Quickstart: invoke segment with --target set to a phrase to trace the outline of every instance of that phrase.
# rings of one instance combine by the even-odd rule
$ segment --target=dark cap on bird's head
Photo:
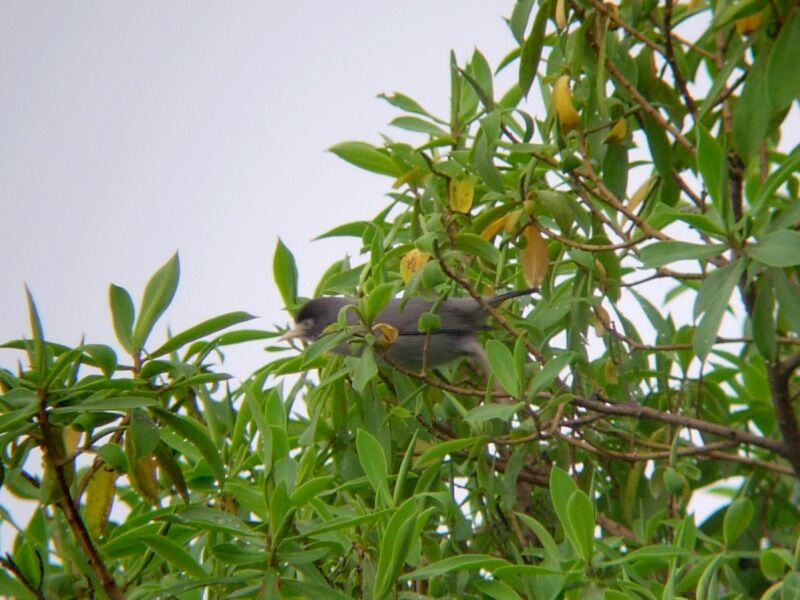
[[[299,339],[310,342],[318,338],[325,328],[337,321],[340,310],[347,305],[356,304],[352,298],[328,296],[310,300],[301,307],[295,319],[295,326],[279,338],[280,341],[292,339]]]

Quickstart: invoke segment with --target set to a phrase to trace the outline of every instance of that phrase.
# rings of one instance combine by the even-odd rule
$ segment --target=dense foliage
[[[477,49],[466,64],[452,56],[450,112],[437,117],[404,94],[383,97],[403,113],[391,122],[411,141],[343,142],[331,150],[356,166],[391,178],[387,206],[372,220],[340,225],[324,235],[361,239],[362,255],[333,263],[313,293],[355,295],[361,326],[341,327],[308,347],[273,360],[238,384],[218,369],[226,346],[276,337],[279,333],[236,328],[251,317],[240,311],[215,317],[157,344],[150,335],[177,291],[179,267],[176,255],[154,274],[137,305],[122,287],[110,287],[111,318],[123,355],[98,343],[69,347],[48,340],[30,294],[31,338],[7,343],[26,364],[0,369],[0,473],[6,493],[38,505],[29,523],[15,523],[11,506],[2,506],[3,518],[19,527],[13,549],[1,559],[0,593],[19,598],[540,598],[800,598],[799,435],[796,401],[800,392],[800,202],[798,198],[800,147],[786,154],[785,120],[800,91],[800,7],[792,0],[690,1],[624,0],[619,6],[595,0],[520,0],[508,21],[516,46],[499,65],[490,65]],[[492,371],[490,381],[467,360],[418,374],[380,359],[394,332],[374,318],[394,295],[439,298],[486,294],[533,285],[542,291],[492,311],[492,329],[482,333]],[[274,257],[275,280],[288,308],[300,307],[294,258],[280,241]],[[685,509],[695,490],[717,485],[724,493],[719,511],[700,523]],[[345,357],[329,352],[347,337],[360,341],[361,354]],[[509,90],[499,94],[494,76],[514,68],[518,74]],[[542,93],[547,114],[531,114],[525,97]],[[436,332],[436,309],[419,320],[421,331]]]

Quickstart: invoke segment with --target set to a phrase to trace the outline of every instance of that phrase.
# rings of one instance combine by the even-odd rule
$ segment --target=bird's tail
[[[494,296],[489,299],[489,303],[492,305],[498,305],[504,301],[521,296],[528,295],[539,291],[539,287],[532,287],[534,288],[529,288],[518,290],[508,292]]]

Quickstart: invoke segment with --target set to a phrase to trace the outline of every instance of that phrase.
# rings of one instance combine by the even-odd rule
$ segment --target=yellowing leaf
[[[618,383],[618,374],[616,366],[613,360],[609,356],[606,360],[603,368],[606,381],[611,384],[615,384]]]
[[[567,23],[567,19],[565,5],[565,0],[557,0],[555,11],[555,20],[558,30],[563,30]]]
[[[141,496],[152,504],[157,505],[159,501],[158,483],[156,477],[156,462],[155,457],[151,454],[136,460],[130,460],[130,453],[129,455],[130,467],[127,475],[130,482],[133,487]]]
[[[633,213],[641,202],[647,197],[651,190],[652,186],[656,180],[656,176],[651,176],[641,184],[630,198],[626,208]]]
[[[489,224],[481,231],[480,236],[487,240],[491,240],[503,227],[506,221],[507,215],[505,215],[493,221]]]
[[[101,537],[105,530],[113,503],[115,492],[115,483],[118,476],[114,469],[104,464],[93,474],[87,486],[86,499],[84,514],[85,521],[91,535],[96,539]]]
[[[558,118],[562,130],[566,132],[576,128],[580,125],[580,115],[576,110],[572,101],[572,97],[569,85],[569,76],[563,75],[555,82],[552,98],[552,105]]]
[[[549,267],[549,254],[548,247],[537,227],[533,225],[528,225],[523,232],[527,243],[525,247],[522,251],[522,257],[523,275],[527,285],[531,287],[538,287],[544,278]]]
[[[508,214],[505,218],[504,228],[505,232],[511,234],[515,232],[519,223],[519,218],[522,213],[522,209],[518,209]]]
[[[82,435],[82,432],[70,425],[68,425],[63,430],[62,434],[67,457],[75,454]]]
[[[602,306],[596,306],[594,309],[594,316],[592,323],[597,337],[602,337],[610,330],[611,322],[609,314]]]
[[[449,186],[449,206],[452,211],[467,214],[472,207],[474,196],[474,183],[468,179],[451,179]]]
[[[757,30],[761,22],[761,11],[742,18],[735,21],[734,25],[737,32],[744,35],[749,35]]]
[[[401,187],[405,184],[407,184],[411,187],[417,187],[427,175],[427,172],[419,167],[413,167],[398,178],[396,178],[392,185],[393,189],[397,189]]]
[[[394,343],[397,339],[399,333],[395,327],[386,323],[381,322],[374,325],[372,329],[380,335],[378,343],[383,346],[388,346]]]
[[[625,118],[621,118],[616,121],[608,134],[604,139],[604,143],[611,144],[624,142],[627,136],[627,122]]]
[[[400,274],[405,284],[409,282],[413,275],[427,263],[431,255],[417,249],[412,249],[401,258],[400,263]]]

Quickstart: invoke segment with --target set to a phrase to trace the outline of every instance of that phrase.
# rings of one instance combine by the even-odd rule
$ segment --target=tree
[[[331,149],[345,161],[393,180],[387,206],[372,220],[343,224],[324,235],[358,237],[364,249],[356,264],[339,259],[323,276],[314,294],[355,294],[361,325],[334,332],[288,357],[277,358],[235,386],[215,362],[226,346],[273,338],[279,333],[233,328],[251,317],[238,311],[209,319],[156,345],[147,340],[176,293],[179,272],[177,255],[154,274],[136,306],[125,288],[110,286],[110,307],[123,358],[104,344],[69,347],[47,340],[30,293],[31,338],[4,344],[21,352],[26,366],[0,369],[0,444],[5,488],[39,506],[2,561],[0,593],[19,598],[447,597],[530,598],[794,598],[800,596],[799,490],[800,446],[796,401],[800,390],[800,203],[798,199],[800,147],[785,153],[786,117],[799,92],[800,8],[791,0],[676,3],[520,0],[507,22],[517,44],[501,63],[493,67],[477,49],[466,63],[450,58],[450,114],[436,116],[402,93],[383,97],[403,113],[391,122],[416,141],[344,142]],[[430,372],[414,372],[381,360],[393,331],[373,318],[392,296],[469,296],[539,285],[541,296],[492,311],[494,327],[484,333],[492,380],[464,361]],[[275,279],[288,308],[299,308],[295,259],[279,240],[274,258]],[[695,490],[710,486],[725,488],[725,504],[701,524],[685,509]],[[347,337],[359,339],[362,351],[346,358],[329,352]],[[502,95],[495,89],[497,72],[518,68],[518,80]],[[547,114],[531,114],[525,97],[538,92],[546,100]],[[421,331],[436,331],[435,310],[421,319]],[[125,504],[125,517],[108,520],[113,502]],[[694,28],[675,30],[694,17]],[[41,457],[41,476],[30,467]]]

